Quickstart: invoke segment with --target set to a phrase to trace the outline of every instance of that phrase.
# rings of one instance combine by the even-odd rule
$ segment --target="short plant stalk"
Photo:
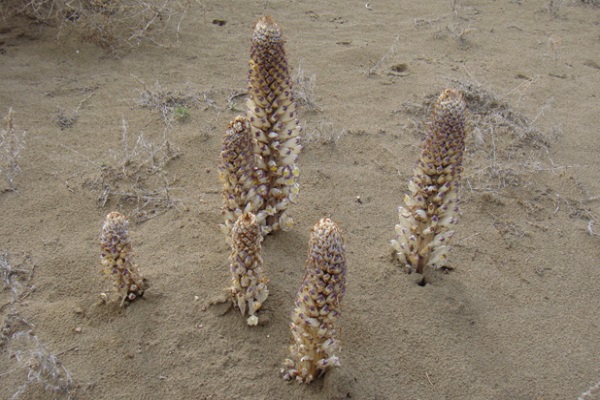
[[[138,267],[133,261],[132,246],[129,237],[128,227],[129,223],[124,215],[116,212],[111,212],[107,216],[103,226],[100,244],[101,254],[101,262],[104,267],[104,274],[114,277],[115,287],[121,298],[121,307],[126,301],[130,302],[144,295],[147,285],[146,280],[141,275]]]
[[[337,324],[341,311],[341,303],[345,293],[346,279],[346,263],[344,241],[340,231],[336,224],[329,219],[323,218],[313,227],[309,242],[309,249],[304,279],[296,296],[294,309],[292,313],[290,326],[293,339],[290,349],[290,358],[285,360],[283,372],[286,380],[295,380],[302,383],[309,383],[322,375],[329,369],[341,365],[336,354],[340,349]]]
[[[263,239],[260,228],[253,213],[243,213],[237,220],[233,226],[231,241],[230,270],[232,279],[231,294],[231,300],[234,306],[239,309],[242,315],[250,315],[246,322],[250,325],[256,325],[258,321],[257,313],[261,308],[268,296],[267,279],[263,272],[263,261],[261,255],[261,243]]]

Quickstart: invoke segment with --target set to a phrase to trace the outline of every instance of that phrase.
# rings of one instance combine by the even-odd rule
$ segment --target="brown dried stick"
[[[293,95],[292,86],[280,28],[268,15],[257,22],[252,39],[248,83],[247,116],[255,139],[256,153],[261,156],[262,161],[257,167],[263,170],[266,177],[268,192],[265,197],[265,201],[257,215],[257,219],[262,226],[263,233],[289,228],[293,222],[286,214],[289,204],[295,202],[299,191],[297,158],[301,148],[299,135],[301,130],[298,121],[297,105]]]
[[[346,265],[344,241],[340,231],[336,224],[330,220],[323,218],[312,229],[309,244],[309,251],[304,280],[296,296],[294,309],[290,326],[293,338],[293,342],[289,349],[291,358],[284,361],[284,378],[288,380],[295,379],[300,382],[309,383],[320,376],[330,368],[339,365],[339,358],[333,354],[339,349],[339,344],[337,330],[335,325],[340,315],[341,301],[345,293],[346,273]]]
[[[398,207],[400,222],[396,227],[397,238],[391,242],[399,261],[419,273],[423,273],[426,268],[437,269],[444,267],[447,262],[448,240],[454,233],[451,226],[458,222],[458,211],[460,176],[463,169],[462,162],[468,128],[466,104],[461,93],[452,89],[446,89],[435,102],[429,125],[427,138],[414,171],[413,179],[409,183],[409,193],[404,198],[405,207]]]

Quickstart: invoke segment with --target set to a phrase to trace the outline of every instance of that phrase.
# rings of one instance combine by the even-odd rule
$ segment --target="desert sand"
[[[555,400],[600,398],[591,388],[600,381],[600,222],[599,148],[600,8],[584,1],[330,1],[205,1],[192,1],[170,46],[147,43],[116,56],[71,36],[57,38],[58,28],[19,18],[0,21],[0,115],[5,118],[12,107],[15,133],[24,134],[11,189],[1,175],[0,251],[5,262],[0,303],[0,399],[28,399],[448,399]],[[296,223],[290,231],[267,236],[263,244],[264,267],[270,290],[260,326],[250,327],[240,315],[219,302],[229,284],[228,246],[218,224],[222,223],[218,160],[226,124],[244,111],[250,39],[255,21],[270,14],[283,30],[290,69],[303,100],[300,112],[304,148],[299,158],[301,191],[298,203],[288,209]],[[400,207],[426,132],[424,126],[432,100],[448,86],[464,91],[471,113],[471,131],[466,145],[459,220],[449,258],[450,271],[425,287],[393,261],[391,245]],[[341,226],[346,242],[348,276],[341,320],[341,366],[309,385],[285,382],[279,372],[290,342],[289,316],[303,273],[310,227],[325,215]],[[137,263],[151,285],[143,298],[121,308],[99,263],[99,234],[105,216],[113,210],[127,214]],[[61,387],[55,393],[27,375],[40,364],[30,357],[35,350],[55,359],[57,375],[44,381]]]

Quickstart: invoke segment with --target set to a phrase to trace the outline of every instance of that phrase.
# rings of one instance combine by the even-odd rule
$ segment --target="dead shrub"
[[[5,19],[16,15],[20,15],[33,20],[37,23],[59,27],[58,39],[65,37],[73,31],[82,41],[92,43],[113,54],[118,54],[129,48],[138,46],[144,42],[150,42],[162,46],[171,46],[177,43],[179,39],[179,31],[182,20],[190,0],[6,0],[0,7],[0,12]]]

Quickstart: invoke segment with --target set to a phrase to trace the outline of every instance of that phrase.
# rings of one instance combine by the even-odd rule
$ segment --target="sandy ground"
[[[19,19],[0,22],[0,116],[12,106],[17,132],[26,131],[25,146],[17,160],[22,172],[14,177],[15,191],[0,192],[0,248],[14,271],[2,277],[6,287],[0,294],[3,337],[0,348],[0,398],[39,399],[466,399],[575,400],[600,380],[599,171],[600,9],[577,1],[456,1],[401,1],[391,0],[355,1],[193,1],[183,22],[177,47],[144,45],[116,58],[71,37],[56,43],[56,29]],[[292,75],[305,74],[304,88],[315,106],[300,109],[305,147],[299,158],[302,186],[299,203],[289,209],[297,223],[292,230],[267,237],[262,248],[271,294],[265,305],[266,325],[249,328],[239,314],[209,303],[221,297],[229,283],[228,247],[219,229],[221,200],[217,164],[226,124],[242,111],[250,41],[254,21],[267,13],[283,27]],[[431,285],[418,286],[418,276],[405,274],[390,258],[397,214],[424,136],[423,122],[431,100],[447,86],[466,90],[474,126],[467,145],[461,195],[461,219],[449,260],[454,270]],[[342,337],[341,367],[308,386],[284,382],[279,371],[290,341],[289,316],[303,273],[309,230],[322,216],[330,216],[344,231],[348,262],[348,282],[341,323]],[[99,232],[105,215],[112,210],[128,214],[138,264],[152,285],[143,299],[123,308],[101,301],[100,292],[112,293],[99,264]],[[40,360],[27,362],[30,349],[56,356],[73,379],[68,391],[46,392],[42,383],[27,383],[28,370],[35,371]],[[169,92],[186,104],[180,117],[151,106],[151,94],[164,99]]]

